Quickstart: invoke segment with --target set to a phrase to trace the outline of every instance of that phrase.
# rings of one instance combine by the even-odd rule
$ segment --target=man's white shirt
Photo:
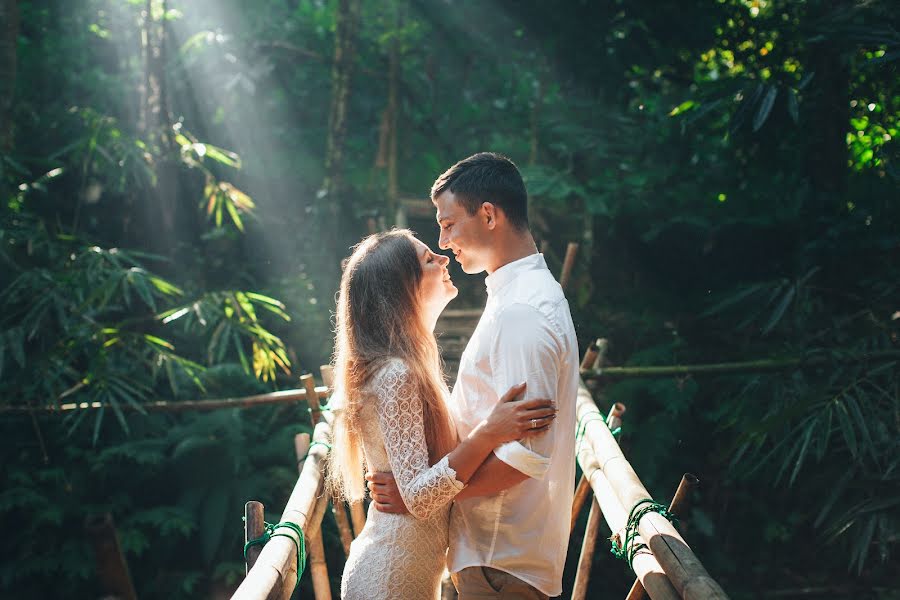
[[[568,541],[575,472],[575,401],[579,376],[578,346],[568,304],[561,288],[550,273],[542,254],[533,254],[503,266],[485,279],[489,297],[481,318],[463,354],[449,405],[460,439],[465,439],[474,427],[485,418],[511,385],[527,382],[525,398],[547,398],[555,400],[559,412],[549,431],[523,441],[504,444],[493,452],[498,458],[530,478],[494,496],[458,500],[451,509],[448,566],[451,573],[473,566],[488,566],[511,573],[549,596],[559,596]]]

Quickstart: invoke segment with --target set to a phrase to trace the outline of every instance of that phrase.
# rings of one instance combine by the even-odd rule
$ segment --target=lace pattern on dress
[[[450,467],[446,455],[433,466],[429,466],[428,451],[425,435],[422,400],[416,393],[408,367],[401,360],[393,360],[380,370],[371,383],[376,402],[375,410],[394,477],[403,500],[411,514],[418,519],[426,519],[450,502],[464,486],[456,477],[456,471]]]

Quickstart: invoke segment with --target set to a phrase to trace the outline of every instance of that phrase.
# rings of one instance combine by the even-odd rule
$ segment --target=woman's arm
[[[417,518],[426,518],[453,499],[497,445],[522,436],[526,429],[537,433],[548,428],[555,414],[548,401],[509,402],[524,390],[524,385],[513,387],[504,397],[489,419],[482,423],[452,451],[433,466],[429,466],[427,445],[425,435],[422,401],[416,393],[408,368],[400,360],[386,366],[372,383],[376,394],[376,411],[393,473],[402,499],[411,514]],[[536,428],[532,427],[531,419],[535,420]]]

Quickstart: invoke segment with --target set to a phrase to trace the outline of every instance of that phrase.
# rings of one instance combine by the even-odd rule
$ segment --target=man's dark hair
[[[521,176],[515,164],[505,156],[489,152],[481,152],[459,161],[438,177],[431,189],[432,201],[448,189],[465,208],[469,215],[474,215],[483,202],[489,202],[502,209],[510,223],[519,231],[528,228],[527,203],[527,192]]]

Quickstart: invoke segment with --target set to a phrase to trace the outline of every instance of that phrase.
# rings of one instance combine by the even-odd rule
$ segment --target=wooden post
[[[592,502],[584,537],[571,598],[573,600],[585,600],[587,589],[600,523],[602,519],[602,512],[595,497]]]
[[[345,504],[341,501],[336,502],[332,498],[332,513],[335,519],[339,535],[345,556],[349,556],[353,535]],[[332,365],[320,365],[320,371],[324,385],[333,391],[334,385],[334,374]]]
[[[682,514],[687,510],[689,503],[689,497],[691,493],[699,484],[699,479],[694,475],[689,473],[685,473],[682,478],[668,509],[673,514]],[[641,600],[646,597],[646,592],[639,578],[634,583],[625,600]]]
[[[592,366],[592,368],[596,370],[601,368],[606,365],[606,354],[610,345],[606,338],[599,338],[593,343],[597,348],[597,356]]]
[[[350,504],[350,511],[353,528],[354,536],[355,537],[359,536],[366,523],[366,519],[365,508],[362,501],[361,501]]]
[[[334,386],[334,370],[332,364],[320,365],[320,371],[323,383],[329,389],[333,390]]]
[[[256,539],[262,536],[265,530],[264,517],[264,508],[263,504],[257,501],[248,501],[245,505],[245,544],[251,540]],[[247,550],[247,554],[245,558],[245,575],[250,571],[262,550],[262,545],[254,545]]]
[[[622,426],[622,417],[626,411],[626,406],[622,403],[614,403],[610,410],[606,419],[606,423],[609,430],[612,431]]]
[[[311,420],[314,427],[319,421],[321,417],[321,408],[318,395],[315,384],[314,376],[311,374],[305,374],[300,377],[300,381],[306,391],[306,395],[307,401],[310,411]]]
[[[559,281],[561,287],[565,289],[570,278],[572,269],[573,269],[575,257],[578,249],[578,243],[574,242],[570,242],[567,246],[566,252]]]
[[[93,546],[98,577],[102,588],[107,595],[114,596],[123,600],[138,600],[131,578],[127,562],[122,552],[111,513],[105,513],[101,515],[86,518],[84,526]]]
[[[598,346],[593,342],[586,351],[580,366],[581,369],[584,370],[593,368],[594,363],[599,356],[599,351]]]
[[[645,515],[640,521],[638,530],[675,589],[686,600],[704,599],[719,600],[727,598],[726,594],[710,576],[681,536],[668,520],[658,513],[652,512]],[[588,422],[585,428],[584,442],[590,446],[603,474],[609,481],[621,505],[629,508],[642,499],[651,497],[622,453],[620,448],[607,427]],[[581,382],[576,403],[576,416],[580,418],[586,414],[597,410],[589,391]]]
[[[331,600],[330,582],[328,574],[324,548],[321,532],[321,525],[315,532],[311,526],[305,531],[307,540],[307,549],[309,557],[309,568],[313,586],[314,595],[316,600]],[[300,473],[301,473],[310,447],[309,434],[298,434],[295,438],[295,449]],[[321,523],[322,515],[315,516],[315,512],[321,512],[314,509],[310,519],[311,523]],[[321,498],[316,501],[316,508],[327,503],[327,498]]]
[[[570,528],[570,533],[574,530],[578,517],[585,502],[591,493],[590,484],[586,475],[582,474],[574,494]]]

